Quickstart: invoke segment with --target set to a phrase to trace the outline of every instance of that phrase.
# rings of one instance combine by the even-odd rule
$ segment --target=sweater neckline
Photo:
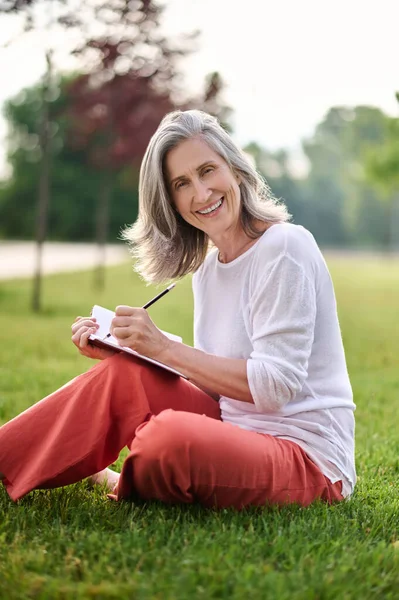
[[[226,269],[230,268],[234,266],[243,260],[247,257],[253,252],[254,252],[256,248],[260,242],[267,233],[273,226],[269,226],[259,237],[253,245],[240,255],[238,257],[227,263],[222,263],[219,259],[219,252],[216,247],[216,263],[218,268],[222,269]]]

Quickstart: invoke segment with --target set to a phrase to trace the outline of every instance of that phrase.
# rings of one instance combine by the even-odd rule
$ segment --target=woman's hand
[[[112,321],[110,332],[117,340],[120,345],[126,346],[150,358],[161,360],[161,356],[169,347],[173,343],[154,324],[145,309],[141,308],[134,308],[127,306],[118,306],[115,311],[115,316]]]
[[[84,317],[78,316],[71,327],[72,333],[72,341],[78,349],[81,354],[89,358],[94,359],[102,360],[115,354],[115,350],[99,348],[89,343],[88,339],[91,334],[95,334],[99,326],[98,326],[94,317]]]

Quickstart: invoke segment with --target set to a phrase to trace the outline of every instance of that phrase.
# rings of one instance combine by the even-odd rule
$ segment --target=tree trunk
[[[42,262],[43,244],[45,240],[47,232],[48,209],[50,198],[50,163],[51,153],[49,127],[50,126],[48,92],[50,86],[51,76],[51,58],[49,52],[47,55],[47,71],[43,87],[42,108],[42,115],[40,135],[41,158],[38,195],[36,218],[36,261],[33,284],[32,303],[32,308],[34,312],[39,312],[41,308],[42,268]]]
[[[94,276],[94,285],[97,290],[103,290],[105,287],[105,274],[106,252],[106,246],[108,234],[109,222],[109,209],[110,205],[112,188],[111,176],[110,172],[106,172],[100,192],[97,205],[96,224],[96,238],[98,249],[98,261]]]

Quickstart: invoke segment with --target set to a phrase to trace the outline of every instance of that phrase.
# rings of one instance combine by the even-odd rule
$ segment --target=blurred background
[[[107,0],[0,0],[0,254],[4,261],[11,251],[22,257],[21,248],[35,249],[36,304],[38,308],[44,241],[79,244],[69,248],[69,258],[83,264],[91,244],[98,248],[97,286],[104,285],[105,244],[116,244],[122,228],[137,218],[137,187],[139,166],[147,144],[165,113],[176,108],[201,108],[217,116],[239,144],[251,156],[276,197],[284,199],[295,222],[309,228],[322,248],[347,253],[365,252],[395,254],[399,247],[399,80],[397,38],[398,0],[367,2],[363,0],[336,0],[333,4],[314,0],[245,1],[233,5],[229,0]],[[7,278],[19,272],[15,261],[7,272]],[[17,241],[32,242],[22,247]]]

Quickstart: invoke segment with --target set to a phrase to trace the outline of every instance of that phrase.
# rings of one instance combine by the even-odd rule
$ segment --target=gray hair
[[[268,186],[252,165],[250,160],[235,144],[228,133],[224,130],[215,117],[198,110],[173,111],[165,116],[150,141],[141,165],[139,184],[139,213],[136,222],[122,231],[122,237],[130,244],[133,256],[136,258],[135,269],[148,283],[159,283],[195,272],[202,265],[207,253],[210,240],[206,233],[189,224],[174,210],[167,186],[165,170],[165,158],[168,152],[183,141],[195,137],[199,137],[228,164],[234,174],[240,176],[241,210],[241,221],[244,231],[254,240],[262,234],[255,226],[255,222],[280,223],[287,221],[290,217],[285,206],[273,197]]]

